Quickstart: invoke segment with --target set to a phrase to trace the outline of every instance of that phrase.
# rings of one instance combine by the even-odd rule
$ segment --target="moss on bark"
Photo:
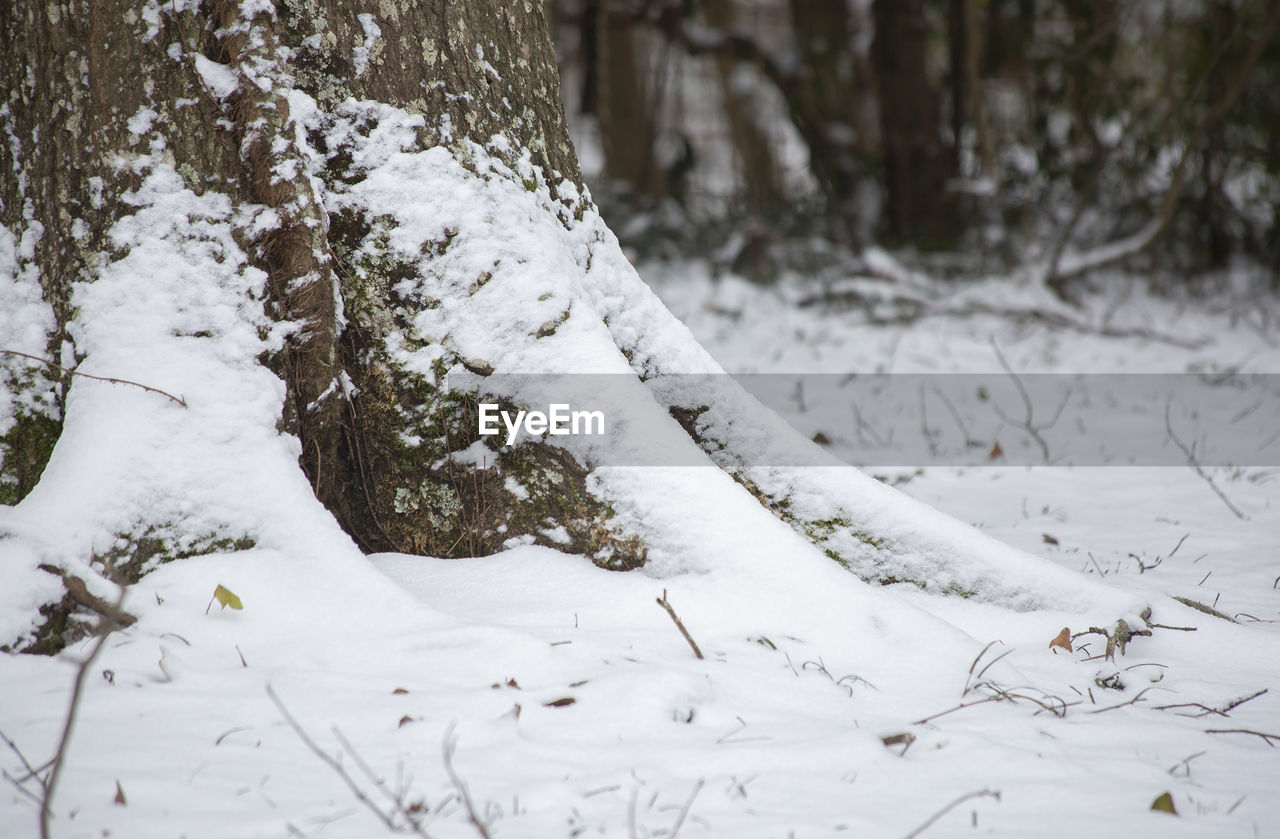
[[[13,425],[7,433],[0,437],[0,505],[15,505],[25,497],[35,486],[44,470],[61,430],[61,423],[45,415],[24,413],[18,414]]]

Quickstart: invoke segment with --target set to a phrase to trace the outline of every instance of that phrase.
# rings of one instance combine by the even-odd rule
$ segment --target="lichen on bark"
[[[532,442],[505,449],[492,444],[481,460],[457,456],[478,442],[477,404],[481,401],[508,403],[477,388],[458,390],[442,386],[448,365],[461,360],[447,355],[438,360],[429,376],[406,369],[387,350],[386,339],[393,334],[399,343],[427,345],[439,338],[412,334],[406,312],[390,304],[396,296],[386,292],[397,276],[415,271],[389,251],[375,223],[363,240],[343,288],[349,324],[344,337],[344,363],[352,379],[351,416],[345,451],[347,471],[337,484],[348,488],[332,506],[346,528],[366,550],[403,552],[443,557],[490,555],[515,540],[586,554],[599,566],[624,570],[641,566],[646,556],[642,543],[611,524],[613,509],[588,490],[589,469],[564,451]],[[350,232],[359,229],[343,223],[334,230]],[[341,255],[355,252],[349,245],[336,248]]]

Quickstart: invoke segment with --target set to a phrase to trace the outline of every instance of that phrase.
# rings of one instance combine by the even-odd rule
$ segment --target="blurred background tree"
[[[1280,284],[1280,0],[553,0],[546,0],[558,48],[569,120],[594,198],[637,260],[709,256],[715,266],[761,281],[855,262],[868,246],[880,246],[943,277],[1025,269],[1068,299],[1095,270],[1115,263],[1156,277],[1219,278],[1232,266],[1246,266]]]

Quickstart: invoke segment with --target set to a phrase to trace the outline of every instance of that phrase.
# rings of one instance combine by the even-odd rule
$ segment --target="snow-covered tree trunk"
[[[3,467],[18,506],[0,509],[0,549],[44,602],[0,603],[2,642],[52,649],[64,642],[72,576],[108,597],[104,568],[133,578],[169,558],[255,546],[294,556],[380,550],[453,557],[492,552],[513,541],[534,541],[588,556],[600,566],[673,575],[729,563],[775,575],[822,553],[866,579],[985,599],[1017,607],[1080,607],[1110,617],[1134,605],[1055,567],[1010,550],[846,467],[774,467],[797,452],[823,457],[734,384],[640,281],[589,201],[565,130],[553,54],[539,2],[386,3],[371,12],[351,0],[9,4],[4,7],[0,166],[6,173],[0,222],[1,347],[45,357],[82,374],[138,382],[156,390],[68,375],[9,356]],[[526,406],[543,396],[530,374],[606,374],[629,427],[653,430],[678,468],[602,467],[607,458],[646,445],[624,434],[504,447],[478,439],[474,404],[485,395]],[[34,491],[31,461],[48,459]],[[757,456],[774,446],[787,453],[772,461]]]

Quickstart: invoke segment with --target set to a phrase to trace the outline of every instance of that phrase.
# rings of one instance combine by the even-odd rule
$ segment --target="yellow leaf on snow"
[[[213,597],[220,603],[223,608],[229,607],[236,610],[240,610],[244,608],[239,597],[228,589],[219,584],[215,589]]]
[[[1178,815],[1170,792],[1166,791],[1157,797],[1150,806],[1150,810],[1168,813],[1174,815]]]

